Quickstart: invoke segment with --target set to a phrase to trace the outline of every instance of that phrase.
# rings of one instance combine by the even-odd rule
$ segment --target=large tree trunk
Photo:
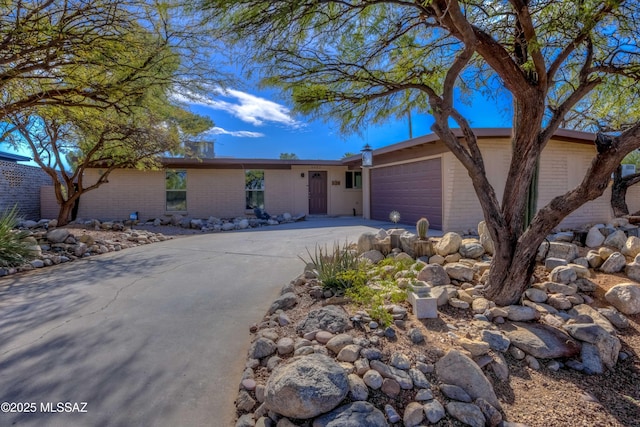
[[[70,219],[73,208],[75,203],[75,199],[73,200],[69,200],[63,201],[60,205],[59,213],[57,218],[58,226],[63,226],[68,224]]]
[[[614,177],[612,186],[611,201],[611,206],[615,217],[621,217],[629,214],[629,210],[626,201],[626,195],[628,188],[640,182],[640,173],[626,176],[627,177],[622,177],[622,168],[620,165],[614,173]]]

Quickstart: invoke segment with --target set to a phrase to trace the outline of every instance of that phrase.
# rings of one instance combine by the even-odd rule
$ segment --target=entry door
[[[327,215],[327,171],[309,171],[308,175],[309,177],[309,214],[314,215]]]

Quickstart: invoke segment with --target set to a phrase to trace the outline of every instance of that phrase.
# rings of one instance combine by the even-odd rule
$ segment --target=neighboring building
[[[32,220],[39,220],[41,217],[41,211],[40,190],[41,186],[52,186],[52,180],[41,168],[37,167],[19,164],[16,162],[26,162],[31,160],[31,158],[11,153],[4,152],[0,152],[0,213],[17,206],[19,214],[22,218]]]
[[[172,214],[181,214],[196,218],[245,216],[252,213],[256,206],[273,215],[284,213],[314,215],[362,215],[362,183],[360,170],[351,170],[339,161],[235,159],[205,159],[165,158],[163,162],[164,170],[142,171],[131,169],[116,170],[109,175],[108,182],[97,189],[85,193],[81,198],[78,214],[79,218],[118,219],[128,218],[131,212],[138,212],[139,218],[144,220]],[[91,182],[102,172],[98,168],[85,172],[85,182]]]
[[[427,217],[432,228],[450,231],[463,231],[476,228],[479,221],[483,220],[482,210],[467,171],[436,135],[432,134],[373,150],[373,167],[365,169],[363,175],[363,217],[387,221],[390,212],[395,210],[401,213],[401,222],[411,224],[422,216]],[[543,150],[540,165],[538,208],[543,207],[554,197],[565,193],[579,184],[596,153],[594,144],[595,134],[565,130],[559,130]],[[475,129],[480,149],[483,155],[487,175],[496,192],[498,200],[502,199],[511,158],[510,129]],[[609,188],[603,196],[586,204],[564,220],[559,227],[574,227],[589,223],[605,222],[612,220]],[[627,201],[631,212],[640,209],[640,188],[632,187],[628,191]],[[361,164],[359,156],[352,156],[343,162],[353,168]]]

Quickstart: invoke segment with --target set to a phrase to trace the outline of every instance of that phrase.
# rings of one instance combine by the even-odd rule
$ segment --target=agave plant
[[[11,267],[23,264],[33,257],[30,245],[23,240],[27,237],[29,233],[25,231],[16,230],[15,228],[18,223],[18,210],[15,205],[14,207],[5,211],[0,217],[0,267]]]

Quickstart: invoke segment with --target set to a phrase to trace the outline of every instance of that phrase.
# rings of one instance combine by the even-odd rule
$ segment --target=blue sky
[[[231,88],[215,91],[208,97],[200,97],[195,99],[177,98],[186,103],[193,112],[211,117],[215,124],[205,137],[214,140],[216,157],[254,158],[278,158],[281,153],[294,153],[301,159],[320,159],[333,160],[342,158],[346,152],[358,153],[367,142],[375,149],[409,139],[408,119],[392,120],[382,126],[372,126],[359,135],[340,135],[337,123],[326,123],[293,114],[290,108],[277,93],[247,87],[242,90]],[[474,127],[501,127],[510,126],[509,101],[496,102],[475,94],[470,105],[458,103],[458,107]],[[412,111],[413,137],[429,134],[433,120],[431,116]],[[16,152],[5,145],[0,144],[0,151]],[[29,156],[28,152],[22,150],[18,153]]]
[[[346,136],[340,134],[336,123],[325,123],[319,120],[313,120],[293,114],[289,105],[281,101],[282,97],[277,94],[259,90],[229,88],[224,91],[217,91],[207,98],[201,97],[188,102],[193,112],[211,117],[215,124],[207,137],[215,140],[215,152],[217,157],[256,158],[278,158],[281,152],[294,153],[301,159],[341,159],[346,152],[358,153],[367,142],[374,148],[378,148],[409,139],[408,120],[390,120],[387,124],[380,126],[372,126],[360,135],[355,134]],[[478,96],[474,97],[471,105],[459,104],[459,107],[474,127],[504,127],[509,125],[508,102],[497,102]],[[414,111],[412,115],[413,137],[431,133],[430,127],[433,122],[431,116]]]

